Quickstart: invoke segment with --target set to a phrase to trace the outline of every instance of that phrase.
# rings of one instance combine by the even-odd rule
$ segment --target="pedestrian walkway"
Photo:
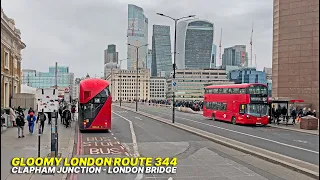
[[[50,175],[28,174],[16,175],[18,174],[10,174],[11,168],[11,162],[12,158],[17,157],[37,157],[38,153],[38,135],[37,137],[38,129],[38,125],[35,125],[34,135],[32,135],[28,132],[28,128],[27,123],[24,128],[25,136],[24,138],[18,138],[17,128],[9,128],[1,134],[1,180],[29,180],[60,179],[64,178],[62,174]],[[59,149],[59,153],[62,153],[62,157],[67,157],[72,156],[72,152],[74,144],[75,128],[75,121],[72,122],[71,127],[67,128],[60,124],[60,119],[58,119],[58,123]],[[44,131],[42,136],[41,134],[41,142],[40,146],[41,150],[41,157],[47,157],[50,152],[51,140],[51,129],[46,120]]]

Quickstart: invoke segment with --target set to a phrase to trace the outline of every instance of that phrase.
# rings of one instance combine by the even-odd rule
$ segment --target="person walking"
[[[28,116],[27,117],[28,125],[30,134],[33,134],[34,126],[34,124],[37,119],[33,112],[30,112]]]
[[[18,132],[18,138],[22,138],[20,137],[24,138],[25,137],[24,134],[24,124],[25,126],[24,114],[20,112],[18,113],[20,113],[16,119],[16,121]]]
[[[71,113],[69,109],[65,106],[64,109],[63,114],[62,112],[64,120],[64,125],[67,127],[65,128],[69,127],[71,118]]]
[[[16,120],[16,114],[14,108],[16,107],[12,106],[10,108],[10,121],[12,122],[12,126],[15,127],[16,125],[15,118]]]
[[[73,121],[75,121],[75,117],[76,107],[74,104],[71,109],[72,116],[71,119]]]
[[[30,107],[28,111],[28,113],[29,115],[32,111],[34,115],[34,113],[35,113],[32,107]]]
[[[43,108],[41,112],[39,112],[37,119],[37,124],[40,119],[40,122],[41,134],[43,134],[44,126],[46,120],[46,116],[44,112],[43,113]]]

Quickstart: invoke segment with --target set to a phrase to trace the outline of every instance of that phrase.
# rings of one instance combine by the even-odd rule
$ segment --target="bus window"
[[[240,94],[246,94],[246,89],[244,88],[240,88],[239,91]]]
[[[260,117],[268,115],[268,105],[266,104],[248,104],[247,107],[247,114],[255,116]]]
[[[229,94],[229,89],[227,88],[223,88],[222,90],[222,94]]]
[[[233,91],[230,93],[235,94],[239,94],[240,93],[240,89],[238,88],[232,88],[231,90]]]
[[[266,96],[267,94],[268,96],[268,88],[264,86],[260,86],[260,90],[261,94]]]
[[[219,93],[217,88],[213,89],[212,90],[213,95],[214,94],[218,94]]]

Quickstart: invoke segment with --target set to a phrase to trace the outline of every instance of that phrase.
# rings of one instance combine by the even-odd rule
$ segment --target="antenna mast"
[[[221,57],[222,49],[222,27],[221,29],[221,33],[219,47],[219,64],[220,62],[222,67],[222,55]]]
[[[253,31],[254,21],[252,24],[252,28],[250,42],[250,57],[251,55],[250,59],[251,57],[250,62],[250,63],[251,68],[253,64],[252,63],[253,58],[252,53],[252,48],[253,42],[252,44],[253,38]]]

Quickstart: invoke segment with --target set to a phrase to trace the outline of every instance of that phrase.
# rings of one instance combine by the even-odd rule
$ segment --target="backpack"
[[[71,112],[68,110],[64,110],[64,114],[63,112],[64,116],[64,117],[66,120],[70,120],[71,118]]]
[[[25,124],[24,118],[23,118],[20,116],[19,115],[16,119],[16,122],[17,126],[24,126]]]
[[[40,113],[38,117],[42,123],[44,121],[46,120],[46,116],[43,112],[41,115]]]

